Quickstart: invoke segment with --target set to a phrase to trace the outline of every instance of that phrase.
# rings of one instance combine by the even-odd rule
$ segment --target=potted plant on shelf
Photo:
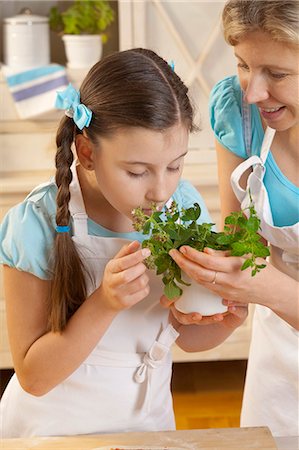
[[[148,217],[140,207],[132,211],[134,229],[148,235],[148,239],[144,240],[142,246],[151,249],[151,254],[145,261],[148,268],[156,270],[157,275],[163,275],[164,293],[169,299],[180,297],[175,304],[178,310],[185,313],[198,312],[206,316],[227,311],[227,307],[223,305],[220,297],[204,287],[190,279],[186,275],[181,273],[181,269],[168,253],[172,249],[178,249],[185,244],[201,251],[206,247],[218,250],[230,251],[232,256],[247,256],[240,270],[251,269],[251,275],[254,276],[265,267],[265,264],[257,264],[256,257],[266,258],[270,254],[268,248],[263,243],[258,232],[260,228],[260,221],[252,205],[248,208],[249,218],[244,215],[244,211],[233,212],[226,218],[224,232],[214,232],[212,223],[196,223],[201,213],[200,207],[196,202],[191,208],[179,210],[176,203],[172,202],[171,206],[163,211],[157,211],[156,206],[152,205],[152,214]]]
[[[99,61],[102,55],[102,46],[107,40],[107,34],[104,33],[108,26],[114,21],[115,17],[114,12],[107,0],[74,0],[67,9],[61,12],[57,6],[51,8],[49,18],[50,29],[61,34],[65,47],[67,62],[67,67],[71,69],[85,69],[89,68],[98,61]]]

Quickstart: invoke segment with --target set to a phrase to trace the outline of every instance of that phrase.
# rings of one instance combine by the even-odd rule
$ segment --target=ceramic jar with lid
[[[35,15],[26,7],[17,15],[13,17],[5,18],[3,22],[4,42],[4,64],[12,68],[24,68],[35,67],[49,64],[50,60],[49,22],[47,17]]]

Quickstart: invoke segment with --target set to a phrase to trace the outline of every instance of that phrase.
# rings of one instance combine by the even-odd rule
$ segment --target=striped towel
[[[12,96],[18,113],[20,118],[24,119],[32,117],[55,109],[56,91],[67,87],[69,83],[67,77],[65,67],[57,64],[51,64],[49,65],[20,71],[4,65],[2,67],[3,73]]]

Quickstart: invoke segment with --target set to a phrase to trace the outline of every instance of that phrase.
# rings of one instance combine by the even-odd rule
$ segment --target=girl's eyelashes
[[[146,175],[147,173],[146,171],[141,173],[136,173],[129,171],[128,170],[128,175],[133,178],[140,178]],[[174,173],[179,171],[181,167],[182,166],[180,166],[173,168],[169,167],[166,169],[170,172],[174,172]]]
[[[176,172],[180,170],[181,166],[177,166],[179,167],[171,168],[169,166],[168,170],[171,172]]]
[[[245,70],[249,70],[249,68],[246,64],[242,63],[238,63],[237,66],[239,69]]]
[[[146,172],[140,173],[142,174],[136,173],[134,173],[129,171],[127,172],[129,176],[135,178],[139,178],[144,176]]]

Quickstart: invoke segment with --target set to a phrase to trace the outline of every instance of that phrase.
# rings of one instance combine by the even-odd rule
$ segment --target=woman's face
[[[299,125],[299,51],[296,45],[288,45],[285,43],[274,41],[269,34],[260,31],[250,33],[239,43],[234,48],[236,57],[238,61],[238,73],[242,90],[244,91],[246,101],[251,104],[256,104],[259,110],[265,124],[279,131],[284,131]]]
[[[133,127],[118,131],[112,138],[102,138],[99,149],[94,152],[94,169],[98,187],[102,195],[112,207],[123,215],[131,219],[131,210],[140,206],[148,213],[153,202],[161,209],[175,191],[181,175],[183,167],[184,157],[187,152],[189,131],[182,125],[176,125],[162,132],[149,130],[139,127]]]

